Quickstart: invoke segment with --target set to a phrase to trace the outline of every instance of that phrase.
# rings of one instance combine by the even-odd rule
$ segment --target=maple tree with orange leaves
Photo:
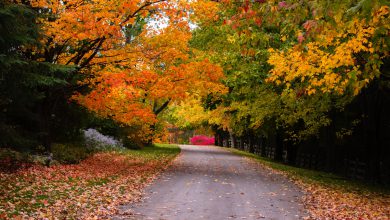
[[[39,19],[43,32],[40,40],[44,47],[36,50],[36,59],[40,61],[74,66],[76,71],[82,74],[83,80],[79,81],[78,86],[82,88],[90,88],[88,92],[78,92],[70,98],[76,101],[101,117],[110,118],[126,126],[137,126],[140,131],[139,137],[150,142],[153,135],[154,125],[157,121],[157,115],[167,107],[169,103],[185,98],[188,94],[195,93],[199,96],[216,92],[223,92],[224,88],[219,82],[223,75],[221,68],[213,64],[206,59],[196,56],[187,43],[191,37],[186,10],[190,7],[187,3],[180,1],[98,1],[88,2],[76,0],[72,1],[39,1],[31,0],[30,5],[37,9],[41,15]],[[148,25],[148,21],[158,21],[169,17],[167,27],[161,28],[152,25]]]

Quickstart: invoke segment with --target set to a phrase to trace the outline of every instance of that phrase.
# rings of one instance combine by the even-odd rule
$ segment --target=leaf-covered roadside
[[[180,151],[177,146],[169,145],[159,145],[154,147],[147,147],[141,150],[126,150],[119,152],[106,152],[98,153],[75,165],[60,165],[49,167],[34,165],[21,169],[14,173],[0,173],[0,219],[30,218],[71,219],[103,219],[112,214],[116,213],[118,205],[133,201],[140,197],[142,188],[156,176],[161,171],[166,168],[169,163]]]
[[[294,182],[303,189],[306,193],[304,200],[305,207],[308,209],[311,215],[310,219],[366,219],[385,220],[390,218],[390,196],[388,195],[379,193],[364,191],[353,190],[348,192],[340,188],[329,186],[324,186],[314,182],[311,183],[307,182],[301,182],[297,180]]]
[[[253,154],[241,151],[232,148],[231,152],[255,159],[257,163],[271,172],[283,175],[287,177],[300,187],[305,194],[303,201],[305,208],[309,213],[309,217],[305,219],[365,219],[386,220],[390,218],[390,191],[383,188],[373,187],[356,182],[346,180],[332,174],[300,168],[290,166],[271,161]]]

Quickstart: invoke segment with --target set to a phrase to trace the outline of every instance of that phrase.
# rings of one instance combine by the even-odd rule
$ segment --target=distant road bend
[[[182,153],[168,170],[150,186],[146,188],[145,196],[142,202],[122,206],[121,210],[126,213],[130,209],[133,215],[119,215],[113,219],[187,220],[200,219],[220,220],[227,219],[301,219],[305,214],[299,200],[302,195],[298,188],[283,177],[272,173],[246,158],[231,153],[221,147],[207,146],[181,145]]]

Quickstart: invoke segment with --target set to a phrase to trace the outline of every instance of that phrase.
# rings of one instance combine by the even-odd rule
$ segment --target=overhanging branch
[[[160,113],[167,107],[171,100],[171,98],[169,99],[165,102],[163,102],[165,103],[156,110],[154,110],[154,114],[157,115]]]

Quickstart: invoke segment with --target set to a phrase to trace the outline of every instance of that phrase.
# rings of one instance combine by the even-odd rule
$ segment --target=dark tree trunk
[[[283,159],[283,137],[282,132],[279,128],[278,130],[277,128],[275,138],[276,139],[275,152],[274,159],[278,161],[282,161]]]
[[[255,138],[254,135],[251,131],[248,137],[248,150],[250,153],[254,153],[255,151],[255,140],[254,142]]]
[[[259,142],[260,148],[260,154],[262,157],[266,157],[266,149],[267,141],[265,137],[263,135],[260,139],[260,144]]]
[[[151,124],[149,128],[151,131],[151,136],[146,143],[147,146],[149,146],[153,145],[153,141],[155,133],[156,126],[157,125],[153,124],[152,125]]]
[[[287,152],[287,155],[286,162],[291,165],[297,165],[296,161],[297,155],[297,151],[298,147],[297,145],[290,142],[286,142],[287,148],[286,146],[287,150],[286,148]]]

